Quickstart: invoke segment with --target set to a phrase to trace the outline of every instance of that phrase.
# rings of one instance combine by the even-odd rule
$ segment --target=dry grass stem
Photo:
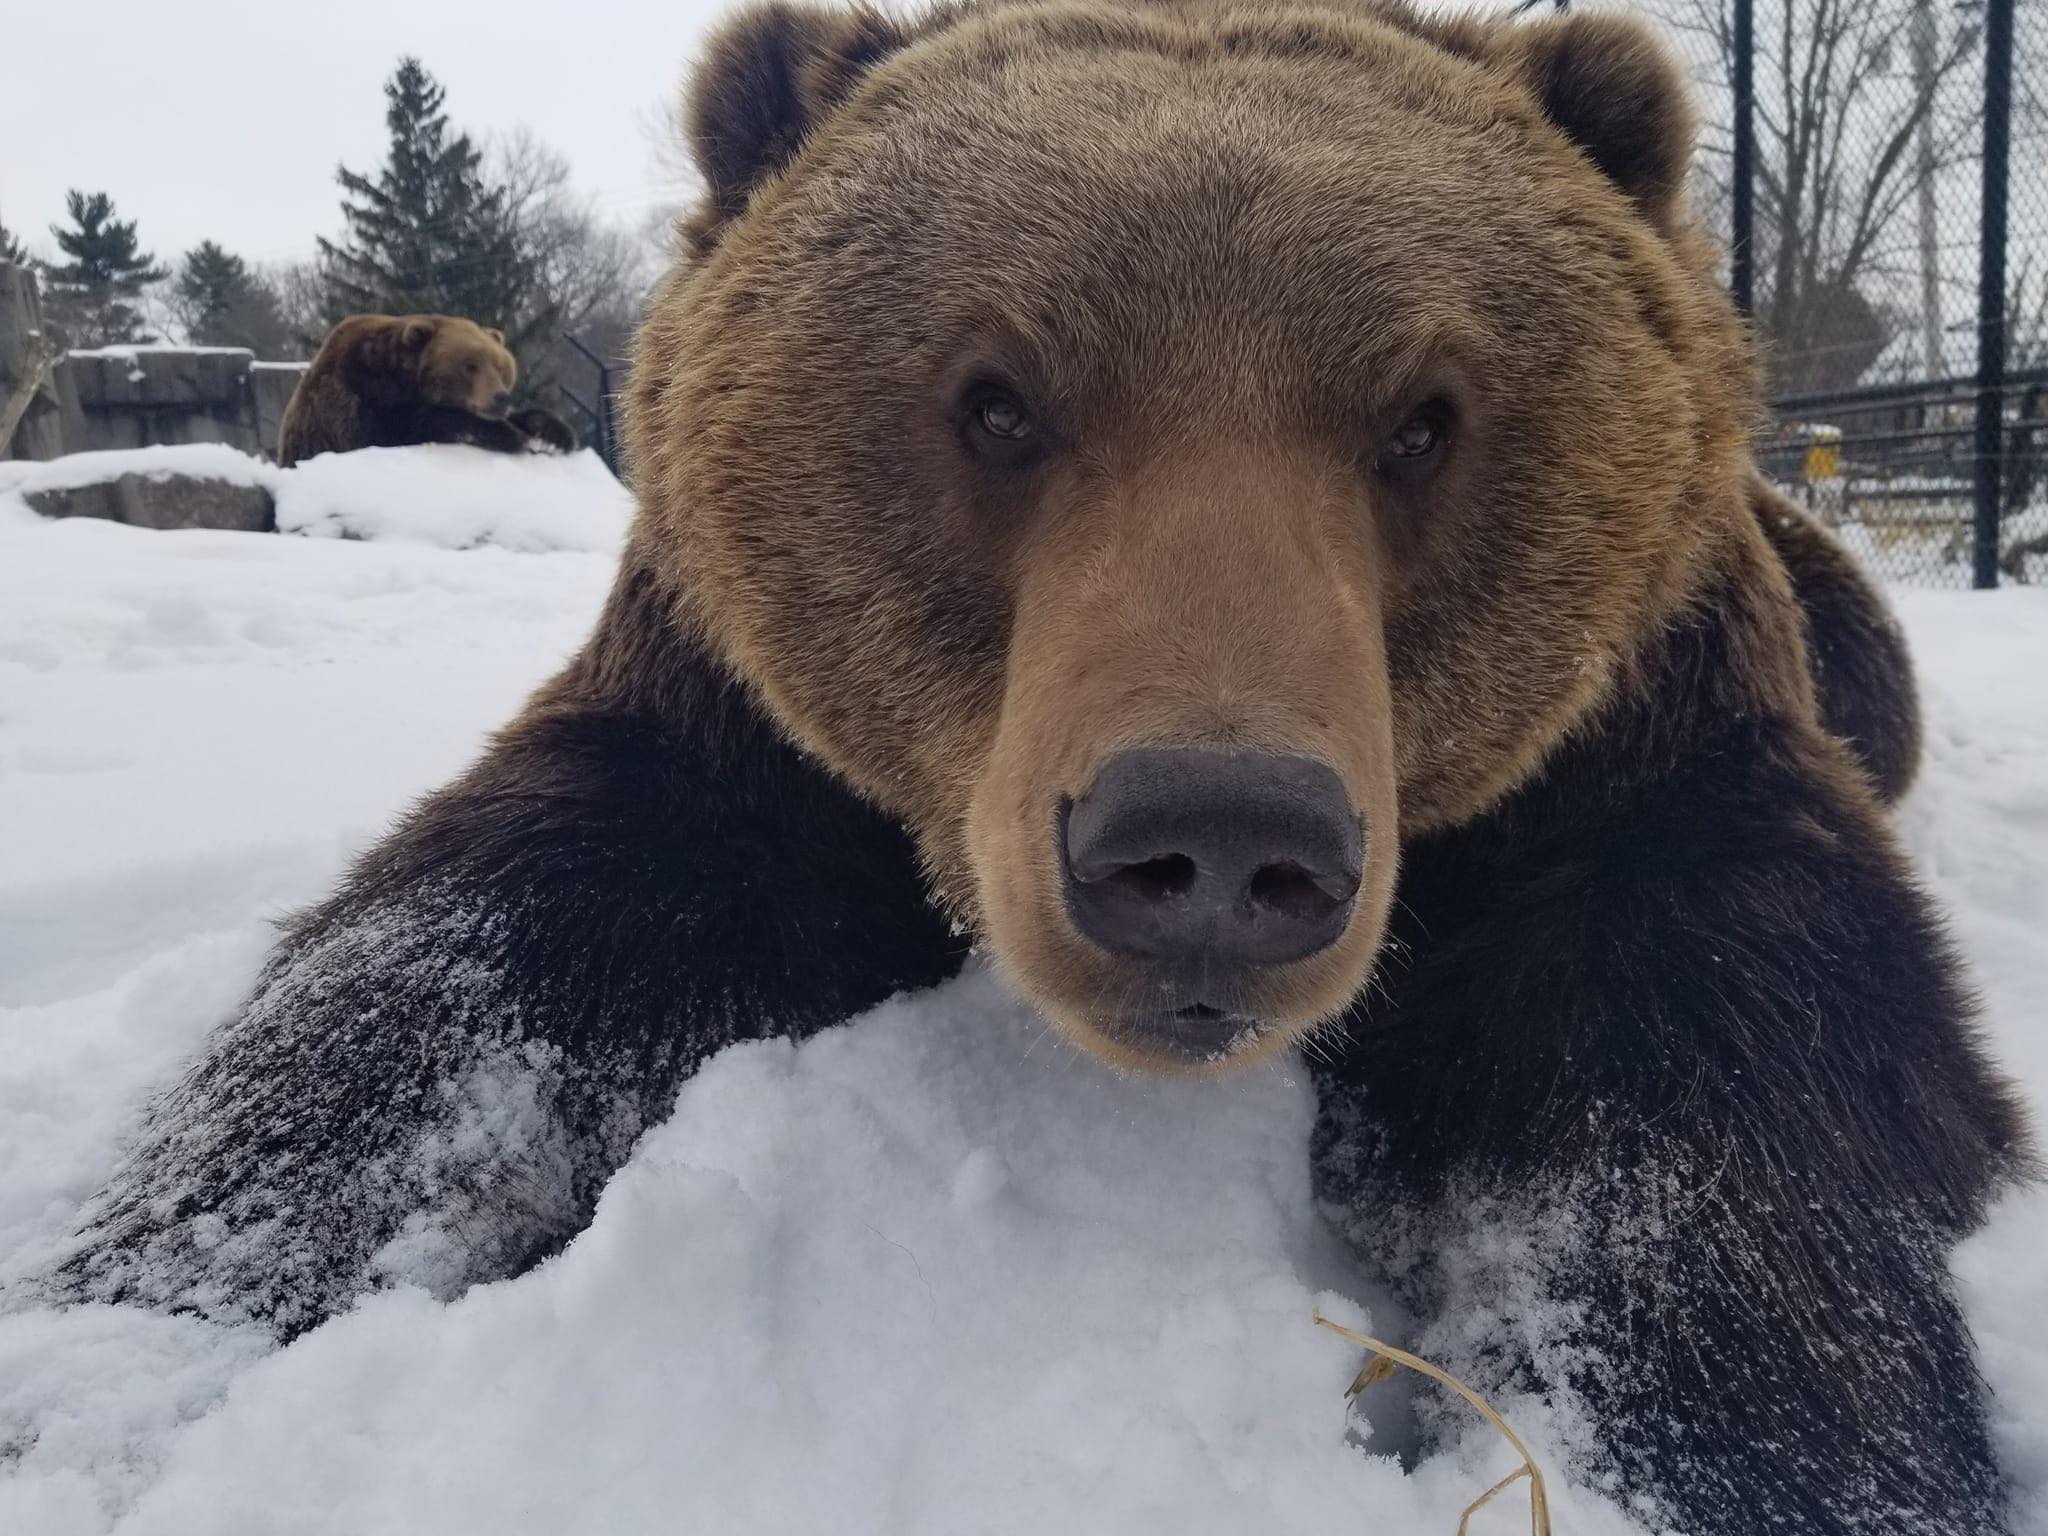
[[[1369,1351],[1369,1358],[1346,1393],[1347,1404],[1367,1388],[1391,1376],[1396,1366],[1407,1368],[1445,1385],[1465,1400],[1501,1434],[1521,1458],[1523,1463],[1468,1505],[1459,1521],[1458,1536],[1466,1536],[1472,1516],[1510,1485],[1526,1477],[1530,1485],[1531,1536],[1552,1536],[1546,1485],[1542,1473],[1528,1449],[1502,1417],[1484,1399],[1458,1379],[1428,1361],[1328,1319],[1318,1311],[1313,1315],[1316,1324]]]

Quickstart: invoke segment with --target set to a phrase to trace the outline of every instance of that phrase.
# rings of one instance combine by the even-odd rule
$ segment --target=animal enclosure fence
[[[1758,454],[1766,473],[1821,517],[1886,578],[1942,587],[2048,580],[2048,4],[2041,0],[1640,0],[1633,8],[1661,22],[1693,76],[1703,121],[1693,198],[1730,251],[1729,286],[1758,329],[1772,411]]]

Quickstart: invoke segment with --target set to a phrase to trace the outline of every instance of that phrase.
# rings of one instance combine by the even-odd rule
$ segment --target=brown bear
[[[356,315],[334,326],[292,394],[281,423],[278,460],[286,468],[317,454],[430,443],[463,443],[504,452],[521,452],[538,446],[568,453],[578,446],[573,430],[546,408],[511,406],[519,368],[501,332],[452,315]]]
[[[1905,658],[1868,584],[1755,476],[1748,441],[1759,406],[1748,342],[1680,195],[1692,136],[1681,82],[1653,39],[1625,19],[1444,20],[1383,0],[967,0],[907,22],[869,9],[753,8],[715,38],[690,100],[706,196],[641,336],[628,420],[641,509],[597,633],[460,779],[425,802],[284,936],[245,1008],[160,1102],[59,1280],[73,1293],[260,1319],[290,1335],[393,1276],[452,1292],[536,1262],[580,1229],[607,1177],[697,1064],[734,1039],[814,1030],[955,969],[971,940],[1074,1042],[1133,1070],[1216,1074],[1300,1046],[1321,1096],[1312,1159],[1329,1215],[1423,1318],[1420,1347],[1482,1387],[1539,1389],[1576,1408],[1575,1470],[1658,1521],[1695,1533],[1990,1532],[2005,1519],[1976,1367],[1945,1263],[2001,1178],[2029,1167],[2022,1116],[1981,1050],[1951,945],[1902,857],[1882,803],[1910,779],[1917,735]]]

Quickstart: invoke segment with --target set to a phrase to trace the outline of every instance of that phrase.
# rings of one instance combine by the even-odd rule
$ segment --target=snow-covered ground
[[[1214,1085],[1119,1079],[1061,1047],[977,973],[811,1041],[742,1046],[713,1061],[611,1186],[588,1233],[540,1271],[448,1304],[390,1292],[279,1352],[253,1336],[119,1308],[0,1312],[0,1531],[11,1533],[719,1532],[1452,1533],[1461,1506],[1513,1463],[1487,1430],[1410,1474],[1348,1439],[1340,1397],[1360,1357],[1309,1321],[1312,1305],[1366,1321],[1307,1195],[1308,1086],[1285,1065]],[[624,503],[590,462],[510,461],[450,448],[360,456],[298,481],[293,526],[349,539],[173,532],[37,519],[0,483],[0,1281],[33,1267],[109,1169],[134,1109],[248,987],[276,913],[313,897],[398,808],[455,770],[585,633],[606,585]],[[1930,696],[1930,761],[1903,822],[1929,880],[1955,916],[2006,1059],[2039,1099],[2048,1098],[2048,710],[2048,591],[1900,594]],[[2012,1195],[1958,1260],[2029,1534],[2048,1529],[2048,1197]],[[1636,1528],[1592,1495],[1558,1491],[1558,1530],[1614,1536]],[[1513,1494],[1473,1522],[1475,1533],[1528,1529]],[[1501,1405],[1541,1455],[1547,1426],[1530,1403]],[[501,527],[486,510],[509,499],[528,508]]]

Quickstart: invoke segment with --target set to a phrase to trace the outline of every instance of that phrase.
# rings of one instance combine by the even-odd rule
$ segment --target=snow
[[[198,345],[165,341],[119,344],[98,348],[71,349],[69,355],[79,357],[104,358],[131,360],[140,354],[213,355],[228,355],[253,356],[252,349],[244,347]]]
[[[275,498],[278,531],[324,538],[403,540],[460,549],[486,544],[530,553],[551,550],[615,553],[632,514],[631,497],[594,453],[506,455],[458,444],[382,449],[316,456],[288,470],[221,444],[188,444],[74,454],[46,463],[0,462],[0,497],[75,488],[133,475],[154,479],[178,476],[263,488]]]
[[[632,499],[593,453],[508,455],[464,446],[440,445],[397,449],[371,449],[313,457],[280,474],[276,493],[278,530],[324,537],[416,540],[456,549],[485,543],[527,552],[550,550],[615,552],[632,514]]]
[[[134,1111],[248,988],[278,912],[321,895],[345,859],[414,796],[452,774],[584,636],[608,583],[625,498],[586,463],[445,449],[320,459],[280,477],[297,528],[350,538],[151,531],[34,517],[0,485],[0,1529],[23,1533],[522,1532],[1374,1532],[1450,1536],[1463,1505],[1513,1464],[1484,1428],[1411,1472],[1360,1447],[1340,1401],[1359,1353],[1309,1321],[1314,1305],[1360,1327],[1380,1314],[1315,1218],[1307,1187],[1308,1084],[1289,1062],[1205,1085],[1116,1077],[1061,1045],[977,972],[807,1042],[747,1044],[714,1059],[610,1186],[588,1232],[542,1269],[443,1306],[416,1289],[385,1293],[280,1351],[256,1335],[119,1307],[49,1312],[5,1301],[6,1278],[32,1270],[110,1169]],[[2038,1099],[2048,1095],[2048,1034],[2034,1022],[2048,963],[2048,639],[2048,591],[1898,594],[1929,693],[1927,774],[1901,815],[1909,843],[1975,964],[2000,1052]],[[1991,1381],[2025,1536],[2048,1532],[2048,1196],[2009,1195],[1956,1263]],[[1589,1491],[1555,1489],[1558,1530],[1608,1536],[1638,1529]],[[1500,1405],[1542,1459],[1558,1428],[1522,1401]],[[1473,1523],[1475,1534],[1527,1529],[1513,1493]],[[1399,1415],[1397,1388],[1367,1395],[1368,1417]]]
[[[132,474],[153,480],[179,476],[273,490],[284,473],[273,465],[224,444],[198,443],[78,453],[45,462],[15,461],[0,465],[0,492],[11,490],[24,494],[99,484]]]

